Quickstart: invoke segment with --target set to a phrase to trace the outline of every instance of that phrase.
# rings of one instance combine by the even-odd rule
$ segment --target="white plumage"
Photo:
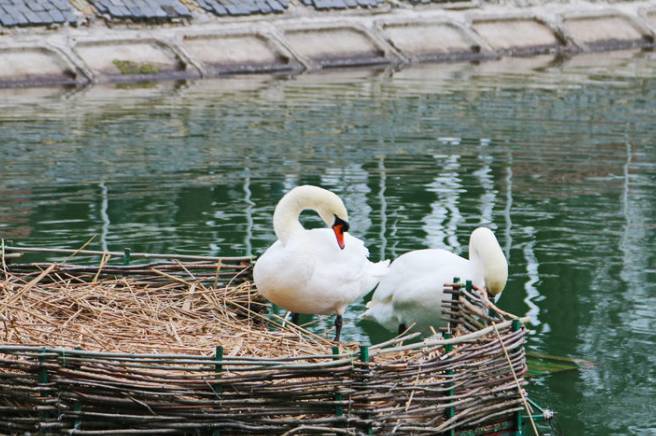
[[[277,305],[295,313],[312,314],[342,314],[347,306],[375,287],[379,280],[386,272],[389,261],[373,263],[368,260],[369,253],[362,241],[345,233],[344,238],[345,248],[341,250],[335,240],[335,236],[330,229],[310,229],[296,233],[284,244],[277,240],[257,261],[254,271],[254,279],[259,292],[268,300]]]
[[[313,186],[300,186],[287,193],[279,202],[274,213],[274,227],[278,240],[259,257],[254,268],[254,281],[259,292],[269,301],[294,313],[311,314],[336,314],[337,340],[341,329],[341,317],[347,306],[375,287],[382,276],[387,272],[389,261],[374,263],[368,260],[369,253],[362,241],[348,234],[348,214],[340,198],[332,192]],[[331,229],[304,229],[298,220],[301,210],[314,209]]]
[[[462,281],[471,280],[473,284],[487,289],[490,294],[495,295],[499,294],[505,286],[508,274],[508,266],[504,255],[494,235],[489,229],[480,227],[471,234],[469,248],[469,260],[443,249],[428,249],[412,251],[402,255],[393,261],[386,276],[382,279],[371,300],[367,305],[368,309],[363,315],[364,319],[374,320],[389,330],[396,332],[401,324],[408,327],[414,323],[416,330],[429,334],[432,326],[435,330],[445,324],[442,314],[443,288],[445,283],[451,283],[454,277],[458,277]]]

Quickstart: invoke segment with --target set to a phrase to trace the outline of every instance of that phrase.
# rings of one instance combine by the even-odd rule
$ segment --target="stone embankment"
[[[0,0],[0,87],[57,84],[76,84],[164,79],[190,79],[238,73],[297,73],[349,66],[392,65],[460,60],[480,60],[547,53],[571,53],[654,46],[656,34],[656,1],[609,3],[551,3],[528,5],[459,1],[444,3],[389,0]]]

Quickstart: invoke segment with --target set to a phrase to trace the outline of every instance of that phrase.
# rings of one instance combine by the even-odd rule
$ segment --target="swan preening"
[[[481,226],[472,232],[469,243],[469,260],[442,249],[427,249],[408,252],[394,260],[385,276],[380,282],[368,306],[368,310],[362,315],[363,319],[374,320],[389,330],[396,331],[414,324],[416,330],[431,334],[431,327],[436,329],[446,323],[442,318],[441,307],[444,296],[443,285],[451,282],[455,276],[465,280],[471,280],[474,285],[486,288],[488,293],[494,296],[499,294],[504,289],[508,275],[508,267],[506,259],[492,231]]]
[[[278,240],[261,255],[254,266],[253,277],[258,291],[269,301],[294,313],[326,315],[335,314],[336,339],[338,342],[341,332],[342,316],[347,306],[375,287],[388,269],[389,261],[373,263],[368,260],[368,251],[362,241],[349,235],[348,213],[341,199],[335,194],[322,188],[307,185],[297,187],[288,192],[277,204],[273,217],[274,230]],[[299,221],[300,212],[307,209],[316,211],[329,228],[305,229]]]

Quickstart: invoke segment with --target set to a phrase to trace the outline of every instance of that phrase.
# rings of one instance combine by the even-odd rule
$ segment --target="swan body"
[[[488,228],[479,227],[471,233],[469,247],[469,260],[442,249],[428,249],[412,251],[404,254],[393,261],[386,276],[382,279],[368,306],[368,310],[361,316],[365,319],[374,320],[390,331],[397,331],[400,326],[409,326],[414,323],[416,330],[429,334],[431,326],[436,329],[446,324],[442,317],[443,285],[452,282],[454,277],[458,277],[462,281],[471,280],[473,284],[486,288],[491,295],[497,295],[501,293],[507,281],[508,271],[507,261],[493,233]]]
[[[373,263],[368,260],[369,252],[362,241],[348,234],[348,214],[340,198],[332,192],[313,186],[299,186],[288,193],[279,201],[274,213],[274,228],[278,240],[261,255],[254,266],[253,276],[258,292],[271,302],[294,313],[311,314],[337,314],[341,323],[341,316],[348,305],[373,288],[387,271],[389,261]],[[302,227],[298,219],[301,212],[306,209],[315,210],[332,229],[325,228],[308,230]]]

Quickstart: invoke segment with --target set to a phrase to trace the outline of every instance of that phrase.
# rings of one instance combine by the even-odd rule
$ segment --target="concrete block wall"
[[[241,17],[212,15],[199,8],[204,18],[174,22],[140,23],[109,19],[65,21],[54,27],[20,27],[0,28],[0,87],[57,84],[74,84],[211,77],[224,74],[285,72],[291,74],[335,68],[372,65],[401,65],[425,62],[496,59],[505,56],[528,56],[549,53],[575,53],[637,47],[653,47],[656,34],[656,0],[608,4],[593,3],[555,4],[524,8],[495,5],[475,5],[462,9],[450,9],[431,5],[391,7],[389,3],[374,9],[352,8],[322,13],[290,0],[276,0],[286,13],[277,15],[265,8],[260,0],[247,0],[259,4],[266,12]],[[185,15],[171,6],[159,13]],[[167,4],[176,0],[159,0],[151,6]],[[93,0],[107,2],[118,0]]]

